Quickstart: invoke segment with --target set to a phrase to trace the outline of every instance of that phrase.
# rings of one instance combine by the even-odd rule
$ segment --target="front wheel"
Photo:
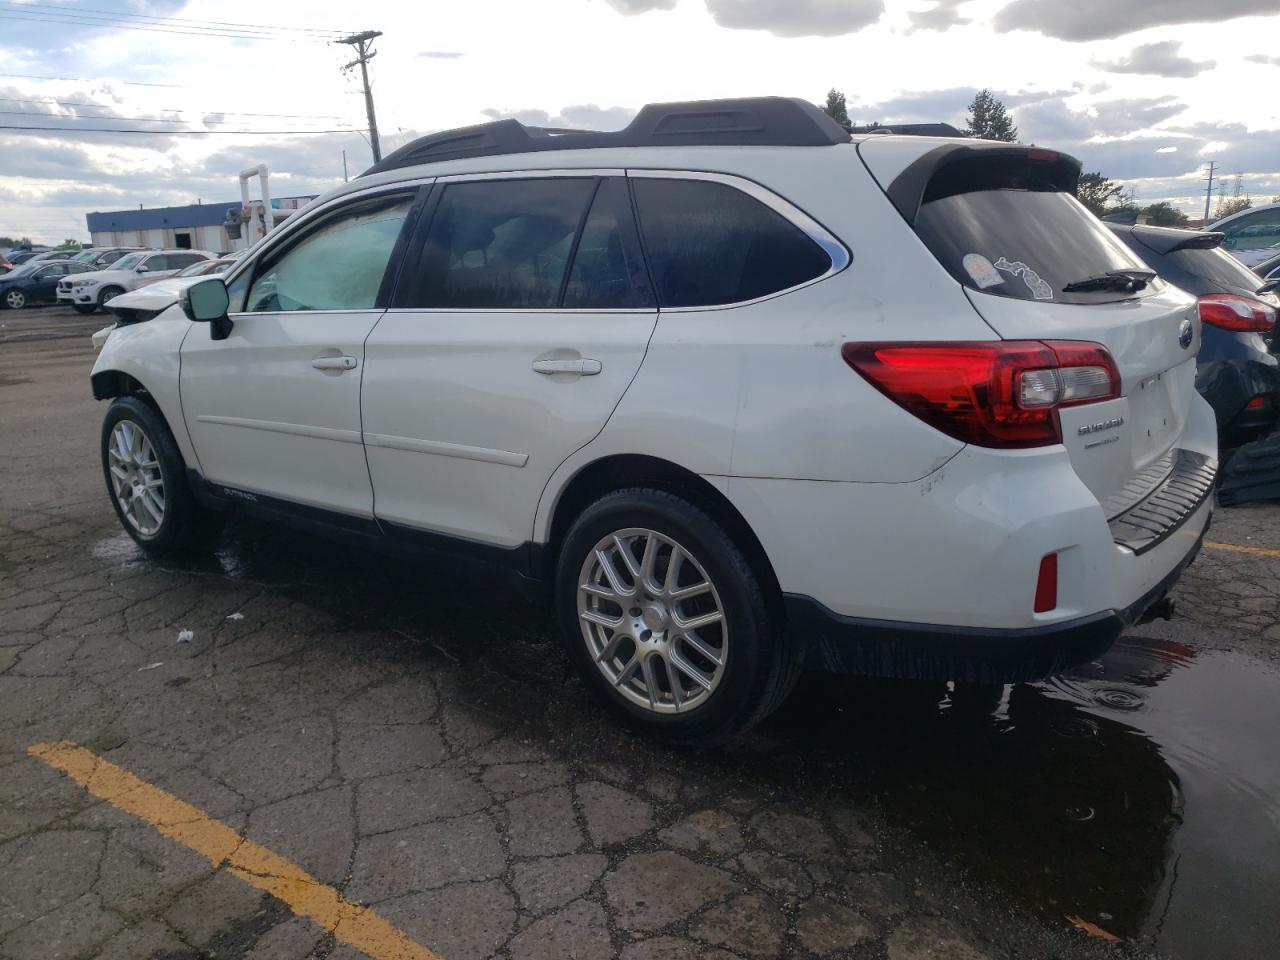
[[[208,547],[221,531],[223,515],[199,505],[190,488],[179,449],[164,419],[140,397],[128,396],[114,400],[104,420],[101,437],[101,456],[106,483],[114,508],[125,531],[149,554],[156,556],[174,555]]]
[[[95,313],[98,308],[97,303],[89,304],[74,303],[73,306],[76,312],[81,314],[88,315]]]
[[[97,306],[105,309],[107,302],[125,292],[122,287],[112,286],[101,291],[97,300]]]
[[[617,717],[666,740],[706,746],[720,743],[754,725],[779,706],[799,675],[799,650],[772,622],[759,576],[728,532],[703,509],[678,495],[657,489],[637,488],[610,493],[587,508],[569,531],[560,554],[557,575],[557,604],[570,656],[585,681]]]
[[[3,296],[3,302],[7,308],[16,310],[21,309],[26,306],[26,296],[21,290],[15,289],[8,289]]]

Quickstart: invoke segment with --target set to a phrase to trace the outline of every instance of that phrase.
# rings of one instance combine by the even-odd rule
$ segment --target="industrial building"
[[[233,239],[226,228],[228,221],[238,223],[244,220],[242,202],[232,202],[91,213],[85,217],[93,246],[133,246],[205,250],[219,252],[240,249],[259,238],[247,235],[256,230],[261,233],[261,210],[241,232],[241,238]],[[315,196],[304,196],[271,200],[277,224],[308,203]],[[255,208],[261,206],[260,201],[254,203]]]

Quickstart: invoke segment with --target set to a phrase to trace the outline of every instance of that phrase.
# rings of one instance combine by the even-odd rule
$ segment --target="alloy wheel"
[[[5,296],[5,301],[7,306],[12,309],[22,309],[25,305],[25,295],[19,290],[14,289],[8,291]]]
[[[165,513],[165,494],[164,479],[156,453],[148,437],[136,422],[127,419],[117,422],[112,430],[108,447],[108,469],[111,479],[113,494],[125,519],[143,537],[154,536],[162,525]]]
[[[656,713],[677,713],[697,707],[709,698],[723,678],[729,650],[727,625],[720,597],[707,572],[690,551],[670,537],[647,528],[629,528],[613,532],[599,541],[588,555],[580,570],[577,602],[581,631],[591,658],[610,684],[632,703]]]

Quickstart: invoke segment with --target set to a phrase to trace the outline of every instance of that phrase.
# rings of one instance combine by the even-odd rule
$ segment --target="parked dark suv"
[[[1223,233],[1108,223],[1108,227],[1164,280],[1198,297],[1203,332],[1198,359],[1197,387],[1213,406],[1218,417],[1221,445],[1236,446],[1270,432],[1275,427],[1280,409],[1280,365],[1274,355],[1278,347],[1275,328],[1280,301],[1259,276],[1222,249]]]

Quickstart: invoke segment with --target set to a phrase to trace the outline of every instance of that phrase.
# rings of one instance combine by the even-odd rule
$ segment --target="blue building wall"
[[[220,225],[225,222],[228,210],[239,210],[241,203],[237,201],[229,203],[216,203],[109,212],[94,212],[86,215],[87,224],[90,234],[116,231],[185,228]],[[278,206],[281,201],[296,200],[307,202],[312,197],[273,198],[273,207]]]

